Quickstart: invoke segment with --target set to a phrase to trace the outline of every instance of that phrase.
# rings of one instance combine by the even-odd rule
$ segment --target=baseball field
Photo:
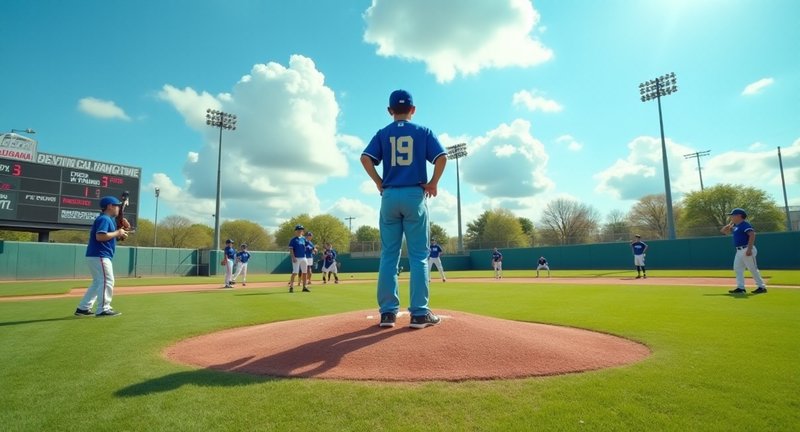
[[[554,279],[529,279],[532,273],[507,271],[503,280],[495,281],[489,272],[452,272],[447,283],[433,282],[431,307],[511,320],[562,325],[609,333],[646,344],[652,355],[630,365],[573,374],[507,380],[398,382],[355,381],[268,377],[224,372],[178,364],[165,358],[164,349],[187,338],[230,328],[371,309],[375,303],[374,274],[342,275],[344,283],[337,285],[312,284],[312,293],[287,293],[284,275],[250,277],[247,288],[217,289],[219,281],[206,278],[120,279],[113,305],[123,316],[103,319],[73,317],[78,298],[69,289],[86,285],[81,281],[33,281],[0,283],[0,424],[2,430],[290,430],[590,430],[594,431],[645,430],[662,431],[715,430],[790,431],[800,425],[800,271],[765,270],[769,294],[731,296],[732,271],[650,271],[647,281],[630,281],[631,272],[611,271],[554,272]],[[416,353],[406,350],[384,359],[387,374]],[[284,338],[305,333],[300,321]],[[34,299],[13,296],[44,294]],[[435,330],[446,331],[447,319]]]

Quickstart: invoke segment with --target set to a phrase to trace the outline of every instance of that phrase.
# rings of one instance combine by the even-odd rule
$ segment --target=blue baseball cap
[[[391,93],[389,100],[389,108],[402,107],[407,107],[414,106],[413,101],[412,95],[408,91],[402,90],[396,90]]]
[[[746,219],[747,215],[747,214],[743,209],[739,208],[735,208],[728,214],[731,215],[739,215]]]
[[[227,239],[226,242],[226,244],[231,244],[235,242],[231,239]]]
[[[295,231],[299,230],[303,230],[306,229],[302,226],[304,225],[296,225],[294,229]]]
[[[305,235],[306,237],[311,236],[313,236],[313,233],[309,231],[305,233]]]
[[[106,196],[100,199],[100,208],[103,209],[110,205],[121,205],[121,203],[118,198],[117,198],[113,196]]]

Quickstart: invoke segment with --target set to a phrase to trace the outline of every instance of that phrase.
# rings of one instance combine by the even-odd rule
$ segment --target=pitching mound
[[[438,314],[444,319],[439,325],[418,330],[408,328],[409,316],[401,313],[395,328],[378,328],[379,316],[375,311],[362,311],[232,329],[184,340],[166,350],[165,355],[174,361],[218,370],[269,376],[382,381],[413,381],[436,380],[455,381],[517,378],[571,373],[629,364],[646,358],[651,352],[645,345],[611,335],[573,328],[505,320],[460,312],[439,310]]]

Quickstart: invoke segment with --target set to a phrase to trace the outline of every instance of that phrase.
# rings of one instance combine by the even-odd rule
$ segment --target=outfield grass
[[[643,362],[620,368],[556,377],[484,382],[401,384],[366,383],[304,379],[270,379],[198,369],[170,363],[159,355],[167,345],[187,337],[236,326],[374,308],[373,283],[319,286],[310,294],[287,294],[282,288],[118,296],[113,305],[125,315],[114,319],[74,318],[75,298],[0,303],[0,424],[3,430],[218,430],[503,430],[645,430],[662,431],[717,430],[789,431],[800,425],[800,368],[796,367],[800,346],[800,289],[773,289],[767,295],[732,297],[721,288],[691,287],[493,284],[491,280],[481,283],[435,284],[431,306],[518,320],[554,323],[611,332],[646,343],[654,354]],[[399,353],[397,358],[387,360],[387,371],[413,353]]]
[[[0,297],[30,295],[64,294],[75,288],[86,288],[91,280],[76,279],[74,280],[33,280],[0,282]],[[222,276],[204,277],[182,276],[178,277],[120,278],[116,279],[116,286],[126,287],[172,285],[221,285]],[[734,271],[724,270],[651,270],[648,274],[650,278],[667,277],[678,277],[729,278],[733,283]],[[633,277],[636,272],[629,270],[553,270],[552,277],[560,278],[573,278],[577,277],[596,278],[618,278]],[[768,285],[793,285],[800,286],[800,270],[760,270]],[[493,270],[479,270],[477,271],[458,271],[446,272],[449,278],[493,278]],[[254,274],[248,276],[251,283],[288,281],[289,274]],[[377,280],[377,273],[354,273],[342,272],[339,277],[345,280]],[[503,272],[504,278],[528,278],[536,275],[534,270],[508,270]],[[401,273],[401,278],[408,278],[408,272]],[[314,280],[319,281],[320,276],[315,273]],[[435,272],[431,275],[435,278],[439,275]]]

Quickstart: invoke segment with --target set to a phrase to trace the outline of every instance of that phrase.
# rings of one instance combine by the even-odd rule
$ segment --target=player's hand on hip
[[[436,197],[438,192],[437,188],[438,189],[436,184],[426,183],[422,185],[422,189],[423,187],[425,197]]]
[[[746,249],[745,255],[748,256],[752,256],[752,249],[748,248],[749,249]]]
[[[382,180],[377,180],[379,181],[375,181],[375,184],[377,189],[381,195],[384,189],[382,185]]]

